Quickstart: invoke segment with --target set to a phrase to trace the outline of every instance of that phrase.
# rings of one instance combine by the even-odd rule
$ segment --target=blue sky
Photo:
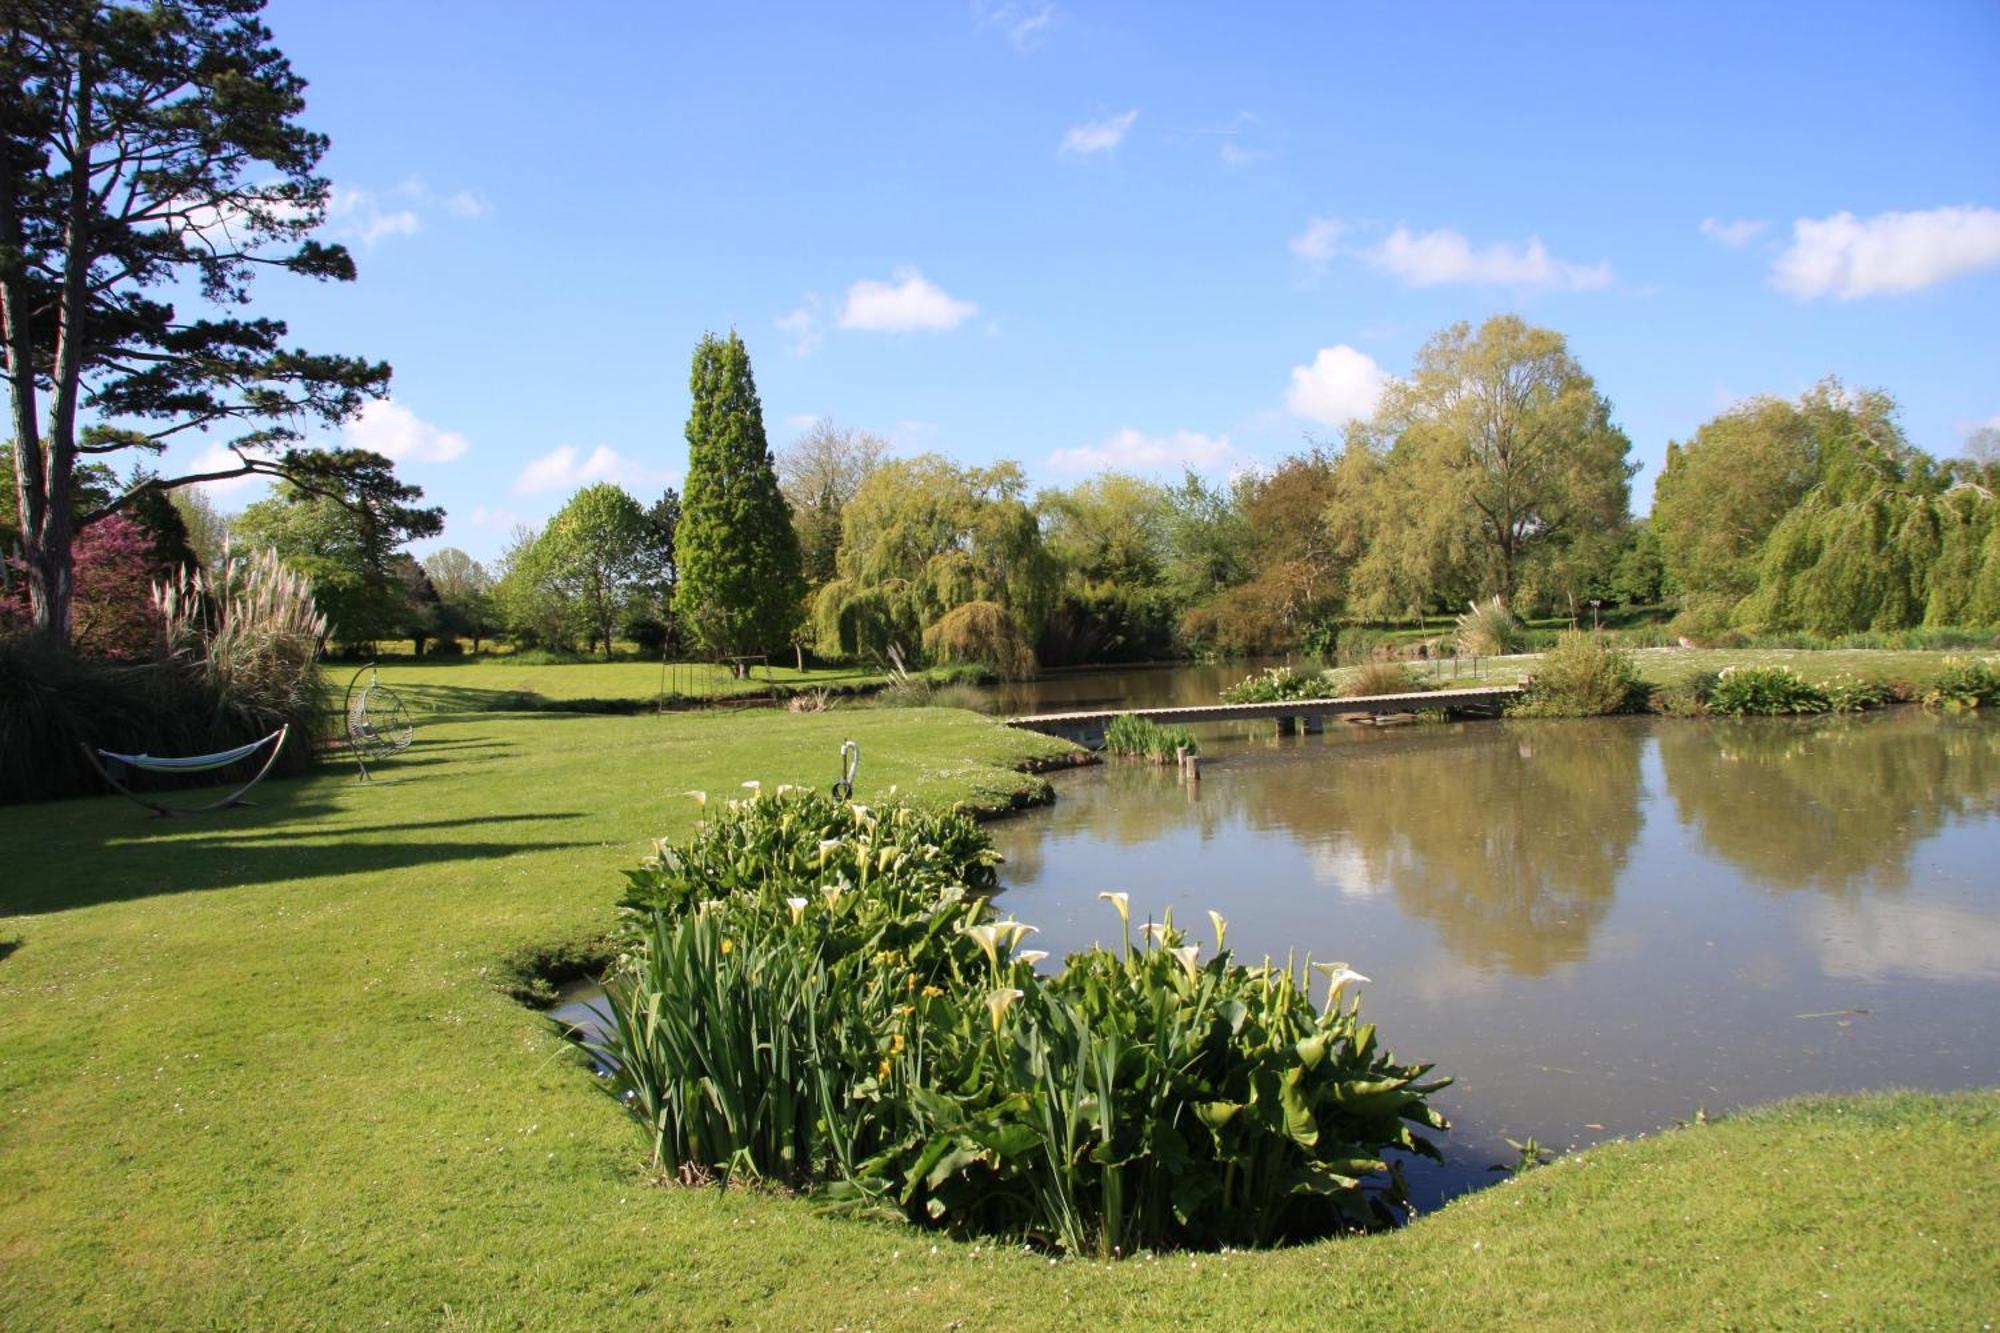
[[[1642,510],[1666,445],[1744,395],[1797,392],[1828,373],[1895,393],[1917,443],[1949,455],[2000,403],[2000,3],[1866,5],[1102,5],[1030,2],[750,5],[276,2],[267,22],[310,86],[307,124],[332,136],[333,234],[354,248],[360,280],[328,288],[268,279],[259,298],[306,346],[389,359],[393,398],[347,434],[387,453],[449,513],[445,542],[491,558],[515,522],[544,520],[579,483],[610,477],[647,500],[684,471],[688,356],[703,331],[736,328],[749,344],[774,446],[817,416],[971,462],[1017,458],[1038,483],[1065,484],[1106,465],[1171,477],[1186,463],[1220,476],[1337,432],[1439,327],[1508,310],[1564,332],[1633,440]]]

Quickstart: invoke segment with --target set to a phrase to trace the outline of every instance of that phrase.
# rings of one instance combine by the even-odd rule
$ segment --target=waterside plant
[[[1510,715],[1540,717],[1590,717],[1637,711],[1645,706],[1648,692],[1631,658],[1598,635],[1567,630],[1544,656],[1524,694],[1507,709]]]
[[[1223,702],[1235,704],[1270,703],[1334,697],[1336,690],[1327,673],[1306,671],[1289,666],[1275,666],[1249,676],[1237,684],[1223,689],[1221,697]]]
[[[1393,1153],[1438,1154],[1424,1133],[1446,1125],[1425,1099],[1444,1084],[1382,1050],[1348,993],[1360,976],[1343,964],[1322,965],[1324,1002],[1313,1003],[1313,965],[1240,965],[1225,948],[1226,922],[1213,913],[1214,951],[1167,920],[1132,934],[1126,894],[1104,894],[1124,928],[1118,949],[1094,947],[1047,974],[1030,925],[999,918],[987,897],[994,857],[979,828],[962,815],[928,816],[896,803],[871,809],[790,787],[728,802],[686,843],[668,845],[630,880],[626,958],[607,981],[613,1022],[600,1053],[613,1071],[606,1085],[642,1123],[656,1167],[685,1181],[750,1177],[808,1192],[828,1207],[1109,1258],[1148,1248],[1262,1244],[1393,1222],[1404,1198]]]
[[[1199,743],[1187,727],[1179,725],[1162,725],[1146,717],[1121,713],[1110,720],[1105,732],[1105,750],[1112,755],[1145,759],[1162,764],[1174,762],[1182,753],[1199,754]]]

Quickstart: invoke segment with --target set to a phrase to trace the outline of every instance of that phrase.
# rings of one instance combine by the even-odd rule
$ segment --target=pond
[[[1198,783],[1183,783],[1171,769],[1120,762],[1058,776],[1056,804],[991,826],[1006,859],[1000,910],[1041,928],[1034,945],[1062,955],[1118,936],[1118,918],[1098,892],[1128,891],[1135,923],[1167,912],[1212,950],[1207,908],[1223,912],[1239,959],[1296,954],[1347,962],[1369,977],[1362,1008],[1398,1055],[1432,1062],[1457,1081],[1439,1100],[1453,1124],[1446,1168],[1411,1172],[1421,1206],[1497,1179],[1487,1168],[1516,1159],[1509,1138],[1566,1150],[1763,1100],[1808,1092],[1903,1085],[1944,1088],[2000,1083],[2000,723],[1901,711],[1853,719],[1694,721],[1636,718],[1551,722],[1472,722],[1387,729],[1333,725],[1323,737],[1203,731],[1206,766]]]

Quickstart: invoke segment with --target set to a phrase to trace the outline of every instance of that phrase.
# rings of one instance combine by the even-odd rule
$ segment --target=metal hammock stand
[[[399,697],[390,689],[380,683],[377,664],[371,663],[357,671],[347,687],[344,709],[348,742],[359,769],[361,781],[371,781],[367,766],[369,759],[378,762],[409,749],[414,737],[414,726]],[[361,685],[362,674],[369,675],[369,684]]]
[[[176,817],[199,814],[230,806],[254,804],[243,797],[271,771],[289,735],[289,723],[267,737],[230,750],[207,755],[167,758],[111,752],[85,744],[81,747],[88,762],[117,792],[155,812],[157,817]],[[199,807],[185,808],[165,806],[132,790],[115,775],[123,768],[162,773],[199,773],[217,770],[246,759],[268,744],[271,751],[253,778],[224,797]]]

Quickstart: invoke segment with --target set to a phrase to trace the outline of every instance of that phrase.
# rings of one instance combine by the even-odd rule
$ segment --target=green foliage
[[[1609,403],[1569,351],[1563,336],[1508,315],[1491,318],[1476,331],[1463,322],[1434,335],[1421,350],[1411,376],[1390,382],[1375,418],[1350,432],[1330,524],[1332,541],[1355,555],[1349,608],[1365,615],[1397,617],[1436,603],[1496,595],[1553,601],[1561,595],[1579,596],[1613,559],[1629,506],[1629,440],[1611,421]]]
[[[1575,630],[1562,633],[1555,647],[1544,654],[1525,695],[1508,708],[1509,715],[1549,717],[1589,717],[1636,711],[1645,706],[1648,693],[1631,658],[1600,636]]]
[[[1296,969],[1238,966],[1221,946],[1210,960],[1170,922],[1147,932],[1151,946],[1080,953],[1053,978],[1035,970],[1042,955],[1020,949],[1033,927],[997,919],[985,898],[993,859],[977,826],[963,816],[927,817],[902,806],[845,806],[817,793],[791,788],[730,803],[685,844],[671,844],[630,878],[631,957],[608,985],[614,1018],[605,1053],[616,1066],[611,1088],[643,1124],[657,1164],[687,1180],[742,1174],[813,1190],[834,1207],[1108,1257],[1147,1247],[1269,1243],[1391,1221],[1402,1190],[1389,1151],[1437,1155],[1421,1130],[1445,1128],[1425,1099],[1442,1085],[1387,1055],[1340,992],[1356,975],[1334,964],[1326,1005],[1315,1008]]]
[[[1787,666],[1763,666],[1728,667],[1719,673],[1707,696],[1706,703],[1710,712],[1729,716],[1807,714],[1826,712],[1831,706],[1827,691],[1801,677]]]
[[[779,489],[748,354],[742,340],[732,331],[725,339],[706,335],[696,349],[691,377],[692,407],[686,430],[690,459],[675,543],[679,580],[674,606],[696,642],[716,654],[739,654],[783,647],[797,625],[805,586],[799,544],[788,508]]]
[[[987,666],[1006,680],[1023,680],[1033,676],[1037,666],[1034,651],[1024,639],[1019,628],[1003,607],[991,601],[973,601],[954,608],[923,632],[923,646],[927,659],[942,664],[974,664]]]
[[[0,303],[14,316],[6,320],[0,362],[36,372],[11,381],[13,431],[22,449],[20,536],[38,633],[66,644],[73,533],[180,481],[139,475],[72,522],[82,461],[157,453],[163,443],[197,426],[237,458],[219,474],[281,476],[324,492],[388,463],[375,454],[298,448],[304,419],[338,425],[387,388],[387,365],[289,347],[283,320],[237,316],[260,269],[337,282],[355,277],[348,251],[312,238],[326,216],[332,186],[316,169],[328,141],[300,125],[304,84],[257,19],[258,4],[167,2],[143,6],[91,3],[12,5],[6,17],[6,264],[0,267]],[[106,426],[119,421],[145,421],[147,431]]]
[[[1334,697],[1334,688],[1326,673],[1306,671],[1289,666],[1275,666],[1250,676],[1223,691],[1221,697],[1224,703],[1268,703]]]
[[[1526,629],[1498,594],[1481,602],[1470,603],[1468,611],[1458,616],[1455,637],[1456,646],[1460,654],[1468,656],[1500,656],[1516,654],[1527,650],[1529,641]]]
[[[1005,608],[1028,644],[1036,640],[1058,589],[1059,571],[1044,546],[1035,514],[1020,498],[1026,484],[1018,466],[1007,462],[991,468],[961,468],[937,454],[883,463],[870,472],[844,508],[838,577],[816,596],[813,611],[818,650],[824,654],[885,653],[891,645],[908,654],[916,648],[923,628],[968,602],[987,601]]]
[[[1951,659],[1922,698],[1925,708],[1953,711],[2000,706],[2000,659]]]
[[[1192,732],[1185,726],[1160,724],[1149,718],[1131,714],[1119,714],[1111,719],[1105,734],[1105,750],[1113,755],[1148,759],[1159,764],[1175,761],[1180,752],[1197,755],[1200,747]]]
[[[612,483],[598,483],[578,490],[536,539],[532,568],[546,584],[548,594],[567,605],[578,622],[609,658],[613,634],[627,606],[643,593],[642,582],[648,570],[649,531],[647,514],[626,491]]]
[[[1826,695],[1830,712],[1843,714],[1854,713],[1881,707],[1896,700],[1898,689],[1882,682],[1857,676],[1850,672],[1841,672],[1819,684]]]

